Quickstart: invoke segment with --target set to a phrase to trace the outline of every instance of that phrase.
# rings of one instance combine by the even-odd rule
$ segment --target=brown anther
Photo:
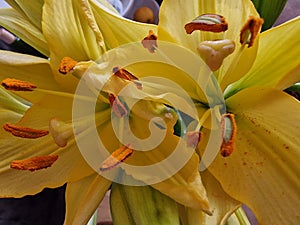
[[[37,86],[29,82],[10,78],[5,78],[1,83],[1,84],[4,88],[8,90],[19,91],[32,91],[33,88],[34,90]]]
[[[142,85],[139,81],[139,79],[131,73],[125,69],[118,67],[114,67],[113,70],[114,75],[126,80],[133,81],[137,87],[138,89],[142,89]]]
[[[50,132],[46,130],[39,130],[27,127],[24,127],[15,125],[8,123],[7,123],[3,125],[4,130],[11,133],[13,135],[18,137],[25,138],[33,139],[42,137],[48,134]]]
[[[148,49],[150,53],[154,53],[156,48],[158,47],[157,41],[157,37],[152,30],[149,30],[149,32],[148,36],[143,39],[141,43],[142,43],[143,47]]]
[[[237,124],[236,126],[235,118],[234,114],[227,113],[222,115],[221,125],[222,127],[222,133],[223,139],[222,144],[220,150],[221,154],[223,157],[227,157],[231,155],[231,154],[234,150],[235,146],[235,141],[237,129]]]
[[[128,113],[127,109],[126,108],[123,103],[119,100],[119,97],[113,94],[109,94],[109,101],[112,109],[116,115],[120,118],[121,118],[127,115]]]
[[[203,14],[194,19],[192,22],[186,24],[184,28],[185,28],[187,34],[191,34],[192,32],[196,30],[213,32],[217,33],[226,31],[228,28],[228,24],[223,16],[215,14]]]
[[[246,23],[242,28],[240,32],[240,43],[243,44],[248,44],[248,48],[254,45],[254,40],[255,40],[261,29],[262,25],[264,22],[265,21],[261,18],[255,18],[254,16],[250,16]]]
[[[69,57],[64,57],[61,61],[59,65],[59,67],[58,71],[62,74],[66,74],[73,70],[74,66],[75,67],[77,63],[78,62],[73,59]]]
[[[58,159],[58,155],[48,155],[46,156],[38,156],[22,160],[15,160],[11,162],[10,167],[13,169],[21,170],[25,170],[34,171],[46,168],[51,167],[56,160]]]
[[[113,152],[108,158],[104,160],[104,161],[99,169],[101,171],[106,171],[111,169],[115,167],[120,164],[120,163],[125,161],[129,156],[133,154],[133,150],[131,146],[123,146]]]
[[[189,147],[196,148],[200,142],[200,141],[202,137],[202,133],[199,131],[190,131],[192,132],[187,132],[186,135],[187,146]]]

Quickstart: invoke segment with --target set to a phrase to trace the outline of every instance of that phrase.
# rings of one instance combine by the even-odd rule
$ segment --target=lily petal
[[[0,58],[0,64],[2,71],[0,75],[1,81],[7,78],[12,78],[30,82],[36,85],[40,89],[50,90],[55,92],[56,91],[61,91],[62,89],[57,83],[54,79],[48,60],[24,54],[21,54],[8,51],[1,51]],[[34,92],[14,92],[19,96],[33,103],[37,101],[41,98],[40,92]]]
[[[180,207],[179,209],[180,215],[183,220],[183,225],[197,225],[214,224],[218,224],[222,225],[226,224],[228,217],[230,217],[231,213],[239,207],[240,203],[232,198],[227,194],[225,193],[220,184],[210,173],[207,169],[207,171],[201,172],[201,177],[206,188],[208,197],[213,214],[210,216],[202,212],[203,211],[190,208],[179,205]]]
[[[148,118],[155,116],[160,116],[165,122],[166,137],[158,146],[151,150],[151,149],[148,142],[142,144],[139,142],[129,144],[133,144],[133,148],[138,147],[144,149],[150,149],[148,152],[144,150],[140,151],[136,150],[126,161],[126,164],[132,165],[138,167],[130,167],[120,164],[127,174],[133,176],[135,179],[140,180],[147,184],[151,183],[159,174],[163,175],[166,174],[167,179],[161,182],[152,184],[153,187],[181,204],[197,209],[201,209],[205,212],[210,213],[207,199],[205,189],[202,184],[200,175],[198,171],[198,166],[199,160],[196,153],[192,153],[191,158],[187,160],[187,163],[177,172],[171,177],[172,174],[168,175],[170,169],[176,167],[179,161],[173,162],[167,162],[168,167],[158,163],[159,162],[165,159],[177,148],[184,154],[188,154],[190,152],[185,143],[179,141],[179,137],[173,135],[173,127],[176,120],[168,118],[164,118],[164,114],[159,115],[151,114],[144,116],[142,115],[146,112],[140,112],[140,115],[130,115],[130,128],[134,136],[142,140],[150,136],[149,124],[151,128],[151,123]],[[114,133],[110,124],[108,126],[100,128],[100,136],[107,149],[109,149],[114,145],[118,146],[118,141],[112,141]],[[141,172],[143,168],[152,165],[157,163],[157,171],[155,176]],[[130,131],[123,129],[124,134],[129,135]],[[155,136],[157,141],[157,133],[152,132],[151,136]],[[104,138],[107,134],[108,138]],[[155,172],[152,169],[151,172]]]
[[[295,224],[299,219],[299,210],[300,204],[297,197],[300,193],[300,181],[297,175],[300,173],[299,159],[300,155],[299,147],[300,143],[299,133],[300,123],[299,125],[300,117],[299,113],[300,108],[299,101],[288,95],[275,89],[265,89],[257,87],[245,89],[228,99],[228,109],[236,115],[236,119],[238,130],[236,138],[236,147],[234,152],[229,156],[225,158],[219,154],[213,163],[208,169],[220,182],[225,191],[233,197],[249,206],[253,211],[258,219],[259,224]]]
[[[25,0],[6,0],[7,3],[21,14],[25,14],[28,18],[29,21],[33,24],[41,31],[42,12],[42,8],[44,3],[44,0],[35,0],[30,2],[30,4]]]
[[[299,35],[300,29],[300,16],[279,26],[270,29],[262,33],[260,37],[260,43],[256,60],[251,69],[243,78],[232,85],[229,92],[228,97],[234,93],[247,87],[255,86],[276,87],[282,90],[292,85],[296,82],[300,80],[300,73],[298,73],[300,65],[299,57],[300,49],[299,43],[300,39]]]
[[[27,139],[13,136],[2,129],[3,123],[10,122],[10,120],[6,121],[1,119],[1,126],[0,135],[1,139],[0,146],[0,155],[3,159],[0,164],[1,177],[2,181],[0,186],[2,197],[20,197],[26,194],[34,194],[39,192],[45,187],[57,187],[62,185],[68,181],[75,181],[91,174],[94,172],[85,161],[76,146],[74,138],[71,138],[65,147],[59,147],[54,141],[50,134],[37,139]],[[59,102],[54,96],[45,96],[45,98],[27,110],[23,118],[16,125],[24,127],[36,128],[37,129],[48,130],[50,118],[56,117],[66,121],[70,120],[71,116],[72,103],[72,99],[66,98],[67,99],[59,98]],[[57,161],[49,168],[32,172],[26,171],[21,171],[9,168],[10,165],[13,160],[26,159],[38,156],[46,156],[49,155],[58,155]]]
[[[120,15],[112,10],[107,6],[107,2],[102,0],[92,0],[91,3],[93,9],[95,13],[95,18],[100,29],[102,33],[106,44],[109,49],[114,48],[120,45],[132,42],[141,41],[148,34],[149,30],[153,30],[156,34],[156,26],[154,25],[143,23],[139,23],[125,18]]]
[[[87,223],[92,215],[96,210],[100,203],[104,197],[111,184],[111,181],[107,180],[96,173],[92,174],[92,175],[80,180],[76,182],[68,182],[66,190],[66,215],[65,219],[64,224],[71,224],[78,225],[87,224]]]
[[[49,56],[49,49],[43,35],[41,31],[41,29],[39,29],[35,26],[22,14],[21,14],[13,9],[9,8],[3,8],[5,9],[0,9],[0,24],[11,32],[16,35],[31,46],[33,47],[45,55]]]

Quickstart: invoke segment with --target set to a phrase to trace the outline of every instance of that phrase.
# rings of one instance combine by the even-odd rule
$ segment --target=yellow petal
[[[168,114],[165,118],[165,113],[156,114],[151,112],[146,112],[149,108],[136,114],[134,113],[130,114],[130,128],[119,126],[125,137],[124,143],[132,144],[134,151],[132,155],[121,165],[125,172],[138,180],[142,181],[147,184],[151,184],[154,188],[178,202],[184,205],[210,213],[207,199],[205,189],[202,184],[200,175],[198,169],[199,160],[196,154],[192,150],[187,147],[185,142],[180,141],[179,137],[173,136],[173,127],[176,121],[174,117]],[[109,149],[118,147],[118,139],[115,135],[110,123],[99,131],[101,139],[105,146]],[[177,154],[173,157],[174,161],[169,160],[161,164],[159,162],[167,158],[175,149]],[[138,141],[130,142],[131,135],[138,139]],[[162,132],[166,131],[166,138],[163,137]],[[159,117],[166,122],[164,123],[158,120]],[[147,120],[143,114],[148,113]],[[181,163],[178,169],[178,161]],[[155,119],[150,122],[149,118]],[[129,142],[125,139],[129,137]],[[182,159],[187,160],[182,163]]]
[[[241,80],[237,82],[230,88],[231,92],[236,92],[247,87],[255,86],[276,87],[280,89],[284,89],[292,85],[296,82],[300,80],[300,75],[299,70],[300,64],[299,60],[300,48],[299,43],[300,39],[299,35],[300,29],[300,16],[280,26],[267,30],[261,34],[257,58],[252,68]]]
[[[29,5],[27,0],[7,0],[7,1],[10,5],[12,7],[20,13],[25,15],[31,23],[35,25],[39,30],[41,30],[42,10],[43,5],[44,1],[43,0],[39,0],[31,1]]]
[[[230,39],[236,43],[236,51],[225,59],[223,65],[216,74],[221,85],[222,90],[229,84],[237,80],[247,72],[251,66],[256,56],[257,43],[251,48],[242,47],[239,42],[240,30],[247,20],[250,15],[259,17],[251,1],[247,0],[229,0],[217,2],[213,1],[200,2],[194,1],[187,5],[185,1],[177,1],[175,6],[172,1],[163,1],[160,13],[160,21],[158,27],[158,35],[160,40],[163,40],[177,43],[192,50],[192,51],[197,52],[197,48],[200,42],[208,40],[225,39]],[[207,13],[215,13],[224,16],[228,24],[228,30],[225,32],[214,34],[216,33],[204,32],[195,32],[191,35],[187,35],[183,26],[200,15]]]
[[[1,51],[0,58],[0,64],[2,72],[1,71],[0,77],[1,81],[7,78],[14,78],[20,80],[31,82],[37,86],[37,88],[42,89],[56,91],[61,91],[62,89],[57,83],[54,79],[52,72],[50,68],[48,60],[28,55],[15,53],[7,51]],[[40,94],[34,91],[29,92],[16,92],[17,95],[22,97],[32,102],[36,102],[41,98]]]
[[[95,13],[95,18],[100,29],[103,35],[106,45],[110,48],[114,48],[120,45],[132,42],[140,41],[148,35],[149,30],[153,30],[156,34],[156,26],[154,25],[142,23],[135,22],[131,20],[122,17],[115,12],[115,10],[111,10],[109,6],[107,6],[107,1],[100,0],[96,1],[91,1],[91,5]]]
[[[201,172],[201,177],[206,189],[212,212],[212,215],[208,215],[204,213],[200,210],[184,207],[180,205],[180,211],[181,217],[185,218],[186,222],[183,225],[194,225],[217,224],[222,224],[222,225],[226,223],[227,219],[235,209],[237,209],[240,205],[240,203],[232,198],[227,194],[226,194],[217,180],[211,175],[209,171],[205,170],[207,171]]]
[[[85,6],[85,3],[76,1],[48,1],[46,0],[43,9],[43,32],[48,43],[51,53],[51,57],[55,57],[59,60],[66,56],[71,57],[78,61],[80,60],[97,59],[103,52],[103,46],[99,45],[98,39],[103,37],[98,37],[92,28],[93,16],[89,10],[89,8]]]
[[[74,138],[69,140],[68,144],[64,148],[60,148],[54,141],[50,134],[37,139],[28,139],[16,137],[5,131],[2,127],[6,122],[13,122],[8,117],[6,121],[1,119],[1,123],[0,135],[1,139],[0,146],[0,171],[1,169],[0,177],[1,181],[0,186],[2,197],[20,197],[29,194],[34,194],[39,192],[45,187],[57,187],[62,185],[68,181],[75,181],[89,175],[94,172],[85,161],[82,156],[76,145]],[[72,99],[55,98],[52,96],[47,96],[39,102],[33,105],[25,114],[21,121],[16,124],[19,126],[23,126],[38,129],[49,130],[49,122],[52,117],[56,117],[67,121],[71,119]],[[36,156],[46,156],[49,155],[58,155],[58,159],[51,167],[32,172],[28,171],[21,171],[10,168],[10,163],[14,160],[27,159]]]
[[[87,224],[87,223],[97,208],[104,197],[111,184],[111,181],[107,180],[96,173],[90,176],[80,180],[76,182],[68,182],[66,190],[66,213],[65,220],[64,224],[71,224],[78,225]]]
[[[14,10],[9,8],[10,9],[4,8],[6,9],[0,9],[0,24],[16,35],[31,46],[38,50],[40,52],[47,56],[49,56],[49,49],[43,35],[41,31],[42,30],[38,28],[22,14]]]
[[[298,177],[300,170],[299,160],[300,156],[299,146],[300,142],[299,130],[300,126],[300,114],[297,113],[300,109],[299,101],[284,93],[274,89],[264,89],[256,87],[245,89],[227,100],[228,109],[236,115],[237,128],[236,145],[235,151],[228,157],[224,158],[219,153],[213,163],[209,168],[209,170],[221,184],[223,188],[229,195],[247,205],[253,210],[260,224],[296,224],[299,220],[299,210],[300,204],[297,197],[300,195],[300,181]]]

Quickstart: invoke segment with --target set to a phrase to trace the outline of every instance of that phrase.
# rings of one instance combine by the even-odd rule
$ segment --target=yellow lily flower
[[[199,55],[213,71],[223,92],[228,112],[236,117],[225,116],[227,121],[223,144],[221,151],[208,168],[212,176],[206,179],[217,179],[226,193],[234,199],[249,206],[254,212],[260,224],[295,224],[300,219],[297,211],[300,181],[297,177],[300,168],[297,162],[300,156],[299,147],[299,136],[297,130],[299,126],[299,116],[296,112],[300,109],[299,101],[281,91],[300,80],[299,73],[300,64],[298,55],[300,51],[298,34],[300,21],[299,17],[284,24],[259,34],[252,30],[250,23],[254,26],[254,30],[259,31],[262,22],[251,2],[247,0],[207,1],[178,1],[165,0],[161,6],[160,19],[158,27],[158,40],[172,42],[185,47]],[[210,125],[203,127],[202,131],[205,135],[199,146],[200,155],[204,155]],[[150,67],[145,64],[140,66],[144,70],[159,71],[165,69],[159,65]],[[210,29],[217,32],[224,17],[229,28],[224,28],[223,32],[212,33]],[[222,53],[222,47],[236,48],[228,54]],[[202,179],[210,197],[210,188],[208,180]],[[194,87],[185,87],[188,93],[193,93]],[[180,82],[184,84],[190,81],[182,76]],[[205,102],[201,95],[195,101]],[[207,28],[207,24],[215,24],[214,28]],[[222,196],[228,196],[220,191],[216,191]],[[201,222],[201,213],[197,217]],[[218,203],[211,208],[217,208]],[[134,73],[138,75],[138,68]],[[193,218],[196,212],[189,217]],[[221,221],[221,216],[217,221]]]
[[[25,195],[38,193],[45,187],[57,187],[67,183],[66,194],[66,202],[67,208],[65,224],[85,224],[97,207],[111,184],[111,180],[101,176],[87,164],[77,147],[72,127],[72,106],[74,98],[74,91],[79,81],[72,73],[76,74],[86,62],[74,63],[71,73],[64,75],[58,72],[60,62],[65,56],[69,56],[78,61],[97,60],[109,48],[135,40],[140,40],[145,32],[150,29],[155,31],[157,27],[123,19],[104,1],[68,1],[35,1],[32,5],[19,1],[12,1],[12,5],[18,10],[2,10],[8,14],[2,14],[6,27],[18,32],[20,37],[26,41],[25,35],[29,33],[40,42],[34,46],[48,56],[50,60],[11,52],[1,51],[0,60],[2,86],[22,98],[26,100],[27,105],[21,108],[19,114],[15,113],[19,110],[20,104],[12,100],[12,109],[2,109],[1,123],[3,127],[0,132],[1,142],[1,172],[0,197],[21,197]],[[177,119],[176,113],[170,108],[159,102],[152,101],[146,102],[142,101],[130,116],[130,125],[136,127],[133,132],[143,138],[147,137],[149,121],[154,117],[159,117],[166,122],[163,126],[156,122],[154,126],[166,131],[166,139],[151,152],[143,154],[137,151],[125,161],[135,165],[157,162],[170,154],[172,145],[180,144],[182,151],[188,151],[187,146],[180,142],[180,138],[173,134],[173,127]],[[170,178],[166,180],[152,185],[156,189],[169,196],[185,206],[210,212],[206,195],[198,170],[199,159],[196,153],[193,153],[187,164]],[[110,95],[97,100],[96,124],[99,135],[109,150],[114,154],[114,150],[120,147],[110,123],[110,113],[118,114],[118,110],[110,104]],[[79,123],[81,140],[88,136],[89,130],[84,121]],[[138,179],[147,183],[147,177],[133,172],[128,172]],[[115,167],[107,158],[101,168],[105,170],[111,166]],[[126,159],[121,156],[132,148],[127,145],[125,151],[118,153],[121,161]],[[29,12],[34,8],[40,16],[32,17]],[[113,94],[115,86],[112,81],[111,90],[109,89],[104,93]],[[12,16],[18,16],[19,21],[11,24]],[[1,86],[1,91],[5,97],[9,95]],[[25,26],[28,31],[22,36]],[[1,102],[3,108],[8,105]],[[74,208],[74,202],[79,203]]]

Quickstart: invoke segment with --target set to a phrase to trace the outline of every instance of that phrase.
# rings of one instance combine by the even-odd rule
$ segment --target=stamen
[[[229,114],[223,114],[222,117],[221,123],[223,134],[222,132],[223,140],[221,147],[221,155],[224,157],[230,156],[234,149],[236,134],[237,130],[237,126],[235,120],[234,114],[233,114],[227,113]]]
[[[128,113],[127,109],[126,108],[123,103],[119,100],[118,96],[117,96],[113,94],[109,94],[109,98],[110,104],[112,109],[119,118],[121,118],[127,115]]]
[[[248,48],[254,45],[254,41],[256,38],[261,29],[262,25],[264,22],[265,21],[261,18],[256,18],[252,16],[251,15],[246,23],[242,28],[240,32],[240,42],[243,46],[243,44],[248,44]]]
[[[199,131],[190,131],[192,132],[188,132],[186,133],[187,145],[189,147],[196,148],[200,142],[200,141],[202,137],[202,133]]]
[[[201,42],[198,47],[198,51],[201,57],[206,63],[210,68],[212,71],[216,71],[220,68],[222,64],[224,59],[229,55],[234,52],[235,48],[235,44],[232,40],[226,39],[223,40],[207,41],[205,41]]]
[[[38,156],[27,159],[21,160],[15,160],[11,162],[10,167],[13,169],[21,170],[25,170],[34,171],[46,168],[51,167],[56,160],[58,159],[58,155],[50,155],[46,156]]]
[[[115,167],[120,164],[120,163],[125,161],[129,156],[133,154],[133,150],[131,146],[122,146],[111,154],[111,156],[110,156],[106,159],[104,161],[99,169],[101,171],[106,171],[111,169]]]
[[[50,121],[49,125],[49,129],[52,136],[56,144],[60,147],[65,147],[67,144],[69,139],[72,137],[73,133],[73,128],[71,124],[68,124],[58,120],[56,118],[52,118]]]
[[[5,78],[1,83],[1,84],[4,88],[8,90],[19,91],[31,91],[37,87],[36,85],[26,81],[23,81],[15,79],[9,78]]]
[[[28,138],[33,139],[42,137],[48,134],[50,132],[46,130],[39,130],[27,127],[24,127],[15,125],[8,123],[7,123],[3,125],[4,131],[5,129],[8,133],[9,132],[15,136],[23,138]]]
[[[113,70],[114,75],[115,75],[121,78],[126,80],[133,81],[136,85],[138,89],[142,89],[142,84],[138,81],[139,79],[128,71],[122,68],[118,67],[114,67]]]
[[[148,36],[143,39],[142,42],[141,42],[144,47],[148,49],[150,53],[154,53],[156,48],[158,47],[157,41],[157,37],[152,30],[149,30],[149,32]]]
[[[69,57],[64,57],[61,61],[59,65],[59,69],[58,70],[60,73],[65,75],[66,74],[73,70],[73,69],[76,65],[78,62],[73,59]]]
[[[185,25],[185,29],[187,34],[191,34],[193,31],[197,30],[204,31],[208,31],[217,33],[226,31],[228,29],[228,25],[224,17],[220,15],[214,14],[203,14],[194,19],[192,22],[188,23]]]

